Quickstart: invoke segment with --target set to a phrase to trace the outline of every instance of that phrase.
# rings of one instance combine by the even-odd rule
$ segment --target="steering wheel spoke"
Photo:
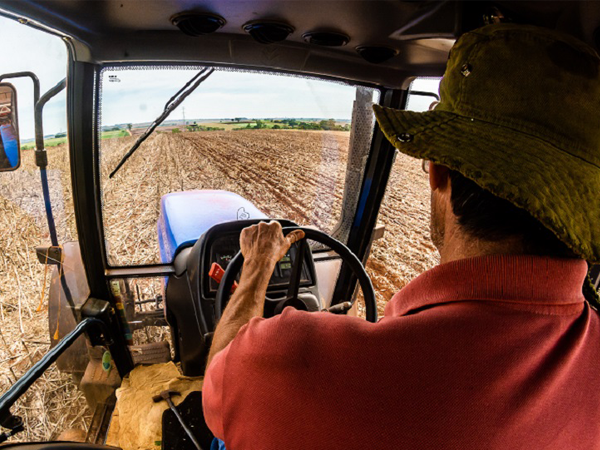
[[[307,245],[306,239],[301,239],[297,244],[296,253],[292,267],[291,271],[290,282],[288,288],[287,294],[285,299],[290,300],[297,299],[299,291],[302,275],[303,262],[305,257]],[[291,248],[289,253],[292,253]]]

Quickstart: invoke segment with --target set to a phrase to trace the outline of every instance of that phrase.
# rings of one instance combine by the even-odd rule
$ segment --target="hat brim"
[[[506,127],[444,111],[415,112],[398,110],[375,105],[374,110],[381,129],[391,143],[401,152],[417,158],[426,159],[459,172],[485,189],[527,211],[579,255],[592,263],[600,263],[600,211],[597,206],[600,189],[600,168],[576,157],[544,140]]]

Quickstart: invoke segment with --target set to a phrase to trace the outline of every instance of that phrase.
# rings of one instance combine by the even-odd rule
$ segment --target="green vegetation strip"
[[[63,136],[61,137],[57,137],[44,140],[44,144],[46,148],[54,147],[63,144],[67,142],[67,137]],[[117,131],[110,131],[102,132],[101,139],[105,139],[125,137],[130,135],[124,130]],[[21,145],[21,150],[25,150],[36,149],[35,141],[30,141]]]

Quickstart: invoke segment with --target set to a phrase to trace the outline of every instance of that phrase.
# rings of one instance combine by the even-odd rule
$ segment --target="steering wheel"
[[[357,278],[362,290],[366,307],[366,320],[373,323],[377,321],[377,310],[375,293],[370,279],[361,262],[351,250],[341,242],[322,232],[311,228],[297,227],[287,227],[282,230],[285,235],[295,230],[302,230],[305,234],[305,238],[298,241],[299,247],[291,271],[290,281],[286,297],[282,301],[284,305],[292,305],[298,302],[298,296],[304,258],[307,248],[306,240],[310,239],[329,247],[339,255],[343,263],[347,264]],[[215,311],[216,321],[220,319],[228,301],[236,277],[242,267],[244,259],[240,250],[230,261],[219,285],[215,300]],[[341,311],[349,310],[352,305],[349,301],[350,305]]]

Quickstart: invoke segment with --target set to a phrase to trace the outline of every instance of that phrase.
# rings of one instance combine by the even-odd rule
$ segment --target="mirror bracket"
[[[40,168],[46,168],[48,164],[48,160],[47,153],[45,149],[40,150],[36,149],[35,152],[35,164]]]

